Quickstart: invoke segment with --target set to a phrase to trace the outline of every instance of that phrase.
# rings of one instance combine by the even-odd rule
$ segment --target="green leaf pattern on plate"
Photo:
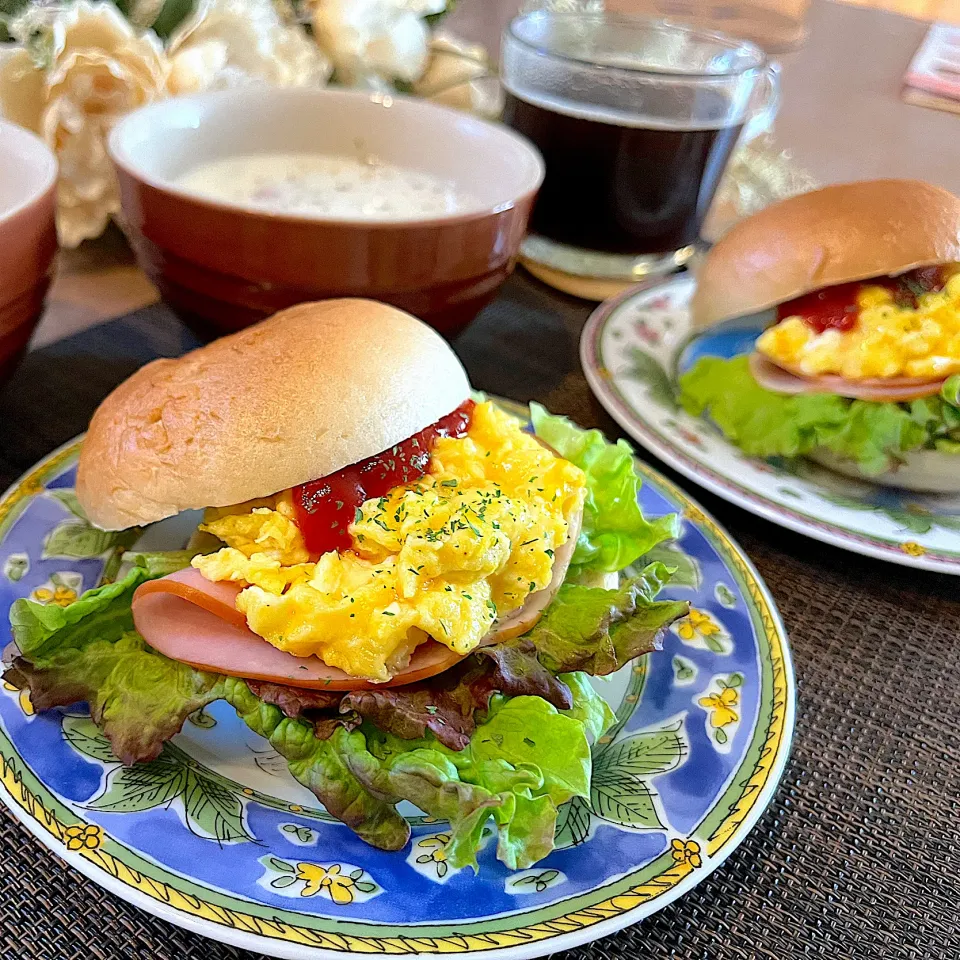
[[[177,747],[169,742],[159,757],[151,762],[128,767],[121,766],[111,750],[109,743],[89,717],[66,717],[63,721],[64,738],[80,753],[109,767],[101,792],[86,804],[91,809],[113,813],[129,813],[177,804],[182,811],[186,825],[196,835],[222,843],[244,842],[255,839],[246,825],[243,800],[227,781],[204,770]]]
[[[555,845],[560,848],[578,845],[587,840],[589,836],[592,822],[592,812],[587,800],[576,797],[561,807],[559,811],[555,836]]]
[[[66,488],[47,491],[47,495],[64,506],[71,516],[55,526],[44,542],[42,558],[88,559],[100,556],[113,549],[130,547],[140,538],[141,530],[137,527],[121,531],[103,531],[90,524],[73,489]]]
[[[318,837],[318,833],[310,828],[297,823],[283,823],[279,828],[289,841],[302,846],[311,846],[316,844]]]
[[[255,839],[245,825],[243,802],[226,786],[194,769],[188,769],[182,800],[188,825],[191,831],[223,843],[236,842]]]
[[[583,842],[589,837],[594,818],[632,829],[656,830],[668,828],[657,802],[657,794],[650,781],[657,776],[675,769],[682,763],[688,752],[682,719],[666,727],[638,733],[595,749],[590,800],[576,798],[560,809],[555,840],[557,847],[573,846]]]
[[[719,603],[727,609],[732,609],[736,607],[737,603],[736,598],[729,586],[722,582],[717,582],[714,589],[714,595]]]
[[[649,785],[621,771],[614,770],[602,775],[595,776],[591,789],[591,807],[595,815],[602,819],[624,826],[645,829],[663,829],[664,825],[661,821],[654,802],[654,793]]]
[[[205,708],[201,708],[188,716],[188,721],[194,726],[203,729],[209,729],[215,727],[217,723],[216,719],[207,712]]]
[[[536,893],[541,893],[566,881],[566,876],[561,872],[555,869],[540,871],[536,869],[515,874],[505,882],[505,889],[507,893],[518,895]]]
[[[98,530],[82,520],[69,520],[61,523],[53,530],[45,541],[42,555],[44,559],[53,557],[78,559],[97,557],[121,543],[130,547],[140,533],[131,536],[129,531],[111,532]]]
[[[47,491],[48,495],[59,502],[72,514],[86,523],[88,519],[80,503],[75,491],[70,488],[59,488]]]
[[[89,758],[104,764],[114,764],[118,762],[107,739],[100,731],[89,717],[65,716],[62,722],[62,729],[64,738],[74,750]]]
[[[698,672],[697,668],[693,662],[684,657],[678,655],[673,657],[672,664],[674,672],[674,683],[679,686],[687,686],[695,682]]]
[[[594,777],[603,776],[613,771],[637,778],[649,777],[668,772],[679,766],[688,749],[682,731],[682,721],[669,727],[649,732],[641,732],[611,745],[601,753],[594,764]]]
[[[30,565],[29,556],[25,553],[13,553],[8,556],[3,565],[3,575],[12,582],[18,582],[29,570]]]
[[[644,564],[658,561],[675,570],[670,579],[671,588],[681,587],[698,590],[702,581],[702,574],[699,562],[680,548],[675,542],[664,542],[653,548],[643,559]]]
[[[632,348],[629,353],[630,365],[627,371],[626,375],[639,382],[644,384],[651,398],[657,403],[664,407],[674,410],[678,409],[678,402],[674,385],[661,363],[648,353],[638,348]]]

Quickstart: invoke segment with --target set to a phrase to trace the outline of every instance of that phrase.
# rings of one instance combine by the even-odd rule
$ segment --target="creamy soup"
[[[282,213],[292,213],[353,220],[401,220],[457,213],[477,206],[477,200],[451,182],[418,170],[385,163],[373,158],[361,159],[340,156],[309,154],[258,154],[221,159],[201,165],[181,176],[177,182],[179,186],[215,200]]]

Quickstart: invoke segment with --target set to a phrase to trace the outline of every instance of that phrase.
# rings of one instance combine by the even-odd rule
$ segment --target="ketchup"
[[[863,286],[881,286],[891,291],[898,306],[916,309],[918,305],[918,296],[922,293],[941,288],[943,284],[942,270],[937,266],[913,270],[896,277],[883,277],[826,287],[779,305],[777,309],[777,323],[790,316],[798,316],[819,335],[832,328],[845,333],[855,327],[859,316],[858,295]]]
[[[358,509],[365,500],[386,495],[393,488],[419,479],[428,471],[431,458],[431,451],[436,440],[442,437],[462,438],[468,430],[475,403],[469,399],[454,411],[418,433],[388,450],[342,469],[328,476],[294,487],[292,493],[296,521],[311,554],[319,555],[332,550],[348,549],[353,542],[347,528],[355,519]]]
[[[855,326],[858,314],[857,295],[861,287],[861,283],[853,282],[824,288],[779,305],[777,309],[777,321],[779,322],[790,316],[799,316],[805,323],[819,334],[829,329],[848,331]]]

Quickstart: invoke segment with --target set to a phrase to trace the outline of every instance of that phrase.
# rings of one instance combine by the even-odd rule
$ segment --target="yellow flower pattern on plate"
[[[671,854],[674,861],[678,864],[688,864],[694,868],[699,868],[702,864],[702,859],[700,851],[700,846],[696,841],[674,838],[671,842]]]
[[[422,865],[431,865],[439,878],[445,877],[449,870],[449,865],[447,861],[447,853],[446,849],[451,839],[451,835],[444,833],[426,837],[418,841],[417,848],[426,851],[416,856],[416,863]]]
[[[328,869],[316,864],[300,862],[297,866],[297,878],[306,881],[300,893],[301,897],[311,897],[325,890],[334,902],[340,904],[345,904],[353,902],[355,881],[351,876],[343,875],[339,864],[332,864]]]
[[[701,696],[695,698],[695,703],[706,711],[705,723],[708,734],[719,751],[725,752],[730,749],[741,720],[741,688],[745,679],[741,673],[735,672],[725,676],[715,676]]]
[[[901,544],[901,550],[910,557],[921,557],[925,555],[926,551],[924,547],[918,543],[911,541]]]
[[[736,722],[740,718],[734,707],[739,703],[739,694],[736,688],[726,687],[718,692],[699,699],[698,703],[710,711],[710,725],[715,728],[720,728]]]
[[[380,889],[363,869],[340,863],[324,864],[299,862],[294,865],[272,857],[269,862],[272,868],[281,872],[282,876],[271,883],[274,888],[282,888],[301,880],[303,884],[298,896],[306,898],[322,895],[339,905],[348,905],[369,895],[375,895]]]
[[[707,611],[696,608],[691,608],[690,613],[676,624],[672,628],[684,643],[705,648],[715,653],[722,654],[729,654],[729,635],[720,622]]]
[[[95,824],[79,824],[66,827],[63,838],[68,850],[72,851],[89,850],[98,850],[102,844],[104,835],[101,827]]]
[[[39,587],[33,591],[30,598],[45,605],[54,604],[63,607],[67,607],[77,599],[77,593],[74,589],[64,586],[56,586],[52,589],[47,587]]]
[[[18,704],[25,716],[33,716],[35,712],[30,696],[29,689],[21,689],[10,683],[4,680],[3,687],[6,691],[18,693]]]
[[[678,631],[681,638],[689,642],[698,636],[705,637],[714,636],[720,632],[720,628],[708,613],[697,609],[692,609],[689,615],[679,624]]]

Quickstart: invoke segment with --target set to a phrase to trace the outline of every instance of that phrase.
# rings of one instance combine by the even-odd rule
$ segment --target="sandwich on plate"
[[[80,455],[76,493],[89,521],[107,530],[144,527],[185,511],[198,511],[196,531],[184,551],[130,553],[118,576],[63,608],[18,599],[10,612],[16,649],[8,652],[7,680],[29,691],[37,711],[85,701],[119,758],[128,765],[154,759],[191,713],[222,698],[287,761],[291,775],[315,794],[326,810],[375,847],[398,851],[409,839],[409,826],[395,807],[403,800],[451,824],[453,865],[473,865],[486,836],[496,832],[498,857],[511,868],[527,867],[551,852],[559,807],[574,796],[589,796],[591,743],[614,721],[610,709],[589,683],[658,648],[667,626],[687,613],[686,603],[656,599],[671,570],[644,557],[678,530],[676,516],[643,517],[631,449],[532,406],[532,427],[472,392],[457,356],[436,333],[406,313],[366,300],[338,300],[299,306],[175,360],[155,360],[118,387],[95,412]]]
[[[680,378],[681,402],[691,414],[706,414],[737,445],[753,456],[809,457],[844,474],[921,491],[960,492],[960,200],[944,190],[915,180],[883,180],[833,186],[784,200],[739,223],[709,252],[699,273],[692,308],[694,325],[701,329],[729,320],[769,312],[769,322],[750,355],[702,358]]]

